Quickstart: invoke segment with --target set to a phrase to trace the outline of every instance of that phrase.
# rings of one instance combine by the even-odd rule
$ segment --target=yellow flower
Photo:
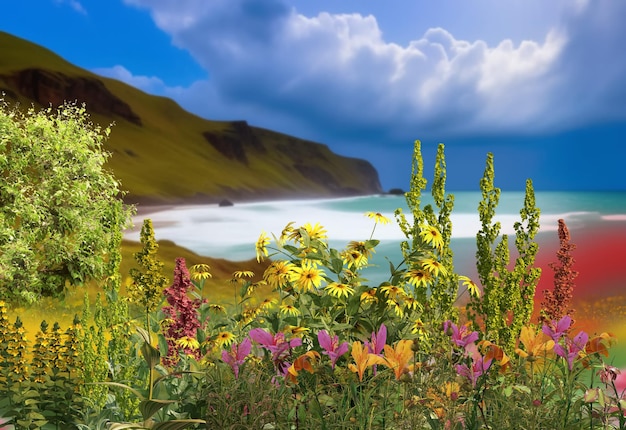
[[[366,255],[355,249],[348,249],[342,253],[343,263],[349,266],[352,265],[356,266],[357,268],[362,267],[368,264],[368,260]]]
[[[241,278],[245,277],[250,278],[254,277],[254,272],[250,271],[236,271],[233,273],[233,277],[237,278]]]
[[[196,264],[191,267],[189,271],[190,271],[192,280],[205,280],[212,277],[210,271],[211,269],[209,265],[205,264]]]
[[[315,267],[315,265],[308,261],[306,262],[302,262],[302,267],[295,267],[293,270],[293,274],[291,280],[296,283],[300,290],[306,292],[315,288],[319,287],[323,279],[324,271]]]
[[[235,337],[233,333],[227,331],[223,331],[218,334],[215,340],[218,346],[222,347],[230,345],[235,339]]]
[[[399,296],[402,297],[406,296],[406,293],[402,287],[396,286],[389,284],[386,285],[380,288],[382,292],[386,294],[391,297],[395,297]]]
[[[424,322],[419,318],[413,322],[411,333],[421,335],[426,334]]]
[[[420,226],[421,230],[419,234],[422,239],[436,248],[436,249],[441,250],[444,244],[443,237],[439,231],[436,227],[425,224]]]
[[[407,271],[404,276],[408,282],[416,287],[424,286],[425,287],[427,286],[431,279],[430,273],[422,269],[415,269]]]
[[[413,297],[407,295],[405,296],[404,297],[404,302],[406,309],[412,310],[416,310],[421,308],[421,306],[417,299]]]
[[[362,381],[364,374],[368,367],[378,364],[384,364],[385,360],[381,357],[375,354],[370,353],[367,346],[358,341],[353,341],[351,354],[354,360],[354,364],[349,364],[348,367],[351,371],[357,373],[360,381]]]
[[[327,231],[318,222],[313,226],[309,223],[307,223],[300,228],[306,231],[309,237],[313,240],[321,240],[327,238]]]
[[[215,304],[211,304],[207,307],[212,311],[218,313],[225,313],[225,307],[221,305]]]
[[[197,339],[187,336],[182,337],[176,340],[176,345],[184,349],[188,349],[197,350],[200,346],[200,345]]]
[[[293,227],[294,221],[290,221],[282,231],[281,234],[279,238],[279,243],[284,244],[288,238],[292,235],[295,230]]]
[[[351,287],[345,284],[341,283],[332,282],[325,287],[329,294],[338,298],[345,296],[346,298],[353,294],[355,290]]]
[[[422,261],[423,267],[431,274],[434,276],[439,276],[440,273],[444,277],[448,272],[444,265],[438,261],[433,259],[426,259]]]
[[[277,302],[277,300],[272,298],[266,298],[259,304],[259,308],[263,310],[265,310],[269,309],[274,306]]]
[[[293,273],[294,268],[295,270],[295,265],[287,261],[281,261],[276,261],[271,263],[264,273],[263,277],[267,284],[274,288],[281,288],[285,287],[290,280]]]
[[[256,256],[257,262],[265,261],[263,260],[269,255],[268,252],[267,247],[270,243],[270,239],[265,232],[262,232],[258,239],[256,243]]]
[[[361,302],[368,303],[374,303],[378,301],[378,299],[376,295],[376,289],[369,289],[361,294],[360,299]]]
[[[541,331],[535,334],[535,329],[531,326],[523,326],[519,338],[525,349],[516,348],[515,352],[522,357],[532,361],[547,356],[548,352],[553,350],[555,342]]]
[[[475,283],[468,277],[460,275],[459,279],[462,283],[467,289],[468,293],[472,296],[476,297],[480,297],[480,290],[476,283]]]
[[[394,310],[397,316],[401,318],[404,316],[404,311],[400,305],[400,303],[395,299],[389,298],[386,302],[387,305]]]
[[[288,333],[292,335],[293,336],[299,337],[310,330],[311,329],[299,326],[286,325],[283,329],[282,332],[287,334]]]
[[[300,311],[296,307],[291,304],[284,304],[280,305],[280,312],[284,314],[289,315],[296,316],[300,314]]]
[[[413,356],[413,352],[411,348],[413,341],[404,339],[399,341],[394,348],[388,345],[384,345],[384,360],[383,364],[392,369],[394,372],[396,380],[399,380],[401,376],[409,370],[408,364]]]
[[[362,254],[367,258],[370,258],[373,253],[375,253],[375,249],[373,245],[367,243],[362,241],[350,241],[347,246],[347,250],[352,251],[350,250],[355,250]]]
[[[365,214],[368,218],[376,220],[375,221],[375,223],[385,224],[389,224],[390,220],[378,212],[368,212]]]

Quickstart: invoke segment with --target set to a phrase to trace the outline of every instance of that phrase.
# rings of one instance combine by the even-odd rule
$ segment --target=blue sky
[[[426,168],[431,171],[437,143],[445,143],[449,190],[477,190],[487,152],[495,154],[496,185],[505,190],[523,189],[527,177],[533,179],[536,190],[626,190],[626,175],[622,173],[626,154],[626,43],[626,1],[619,0],[341,0],[24,0],[5,3],[0,20],[0,29],[45,46],[80,67],[124,81],[150,93],[171,97],[189,111],[212,120],[244,119],[254,125],[328,144],[336,153],[368,159],[378,170],[384,188],[408,188],[413,140],[423,141]]]

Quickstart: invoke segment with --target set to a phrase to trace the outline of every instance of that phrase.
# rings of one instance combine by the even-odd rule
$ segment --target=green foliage
[[[134,255],[134,256],[141,269],[133,268],[130,271],[130,275],[133,281],[127,288],[127,292],[131,302],[143,308],[148,313],[153,312],[163,300],[163,290],[168,283],[168,279],[162,272],[164,264],[157,259],[158,245],[154,236],[154,231],[151,219],[144,219],[140,237],[140,241],[142,245],[142,249]]]
[[[401,229],[409,241],[401,242],[401,248],[408,271],[422,271],[428,275],[429,271],[424,269],[424,261],[428,258],[437,260],[445,269],[438,275],[430,277],[428,288],[416,289],[416,297],[422,308],[421,320],[432,328],[438,328],[445,320],[458,318],[458,309],[454,306],[458,295],[458,275],[454,273],[453,254],[450,245],[452,234],[452,223],[450,219],[454,204],[454,196],[445,192],[446,172],[444,145],[439,144],[434,169],[434,177],[431,193],[436,209],[430,204],[421,207],[422,193],[426,188],[427,182],[423,175],[423,161],[420,141],[415,141],[410,189],[406,194],[406,200],[413,217],[413,223],[408,222],[401,209],[396,210],[396,218]],[[433,226],[441,235],[441,246],[430,246],[423,232]],[[393,278],[397,279],[397,270]]]
[[[119,182],[103,168],[108,156],[103,150],[103,142],[110,132],[90,123],[84,107],[67,104],[56,110],[50,108],[38,112],[31,108],[24,114],[0,101],[0,249],[0,298],[10,301],[32,303],[43,295],[58,296],[69,285],[79,285],[91,279],[102,280],[115,273],[117,257],[120,251],[121,231],[128,223],[132,210],[122,204]]]
[[[489,338],[505,346],[508,351],[512,350],[522,327],[529,323],[533,311],[535,290],[542,270],[533,266],[538,248],[534,238],[539,229],[539,219],[540,211],[535,205],[534,191],[531,180],[527,180],[524,205],[520,212],[521,221],[514,224],[517,255],[512,269],[510,269],[510,254],[507,235],[503,235],[500,241],[496,243],[501,227],[500,223],[493,220],[500,195],[500,189],[494,186],[494,175],[493,154],[488,154],[485,171],[481,182],[482,200],[479,204],[478,210],[482,226],[476,237],[477,248],[476,259],[478,274],[484,290],[482,299],[472,298],[467,308],[470,317],[478,328],[481,321]]]

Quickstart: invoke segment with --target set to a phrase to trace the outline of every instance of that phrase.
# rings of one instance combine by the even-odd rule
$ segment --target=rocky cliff
[[[240,200],[343,196],[381,193],[378,173],[368,161],[336,155],[325,145],[249,125],[246,121],[210,121],[186,112],[172,100],[147,94],[121,82],[101,77],[72,65],[48,50],[0,31],[0,92],[4,92],[5,100],[18,102],[24,105],[57,106],[66,101],[84,103],[93,120],[105,126],[114,123],[107,148],[113,153],[109,165],[128,192],[127,198],[133,202],[163,203],[216,202],[223,199]]]

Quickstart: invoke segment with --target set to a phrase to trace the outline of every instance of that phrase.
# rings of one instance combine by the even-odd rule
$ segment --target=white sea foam
[[[348,241],[369,239],[375,222],[364,215],[367,210],[378,211],[390,220],[390,225],[377,225],[373,237],[384,242],[399,242],[405,238],[395,220],[393,211],[401,200],[386,200],[374,197],[327,200],[301,200],[238,204],[230,207],[220,207],[213,205],[182,206],[134,218],[135,228],[127,232],[125,238],[139,241],[139,231],[144,217],[151,218],[155,227],[155,235],[158,240],[171,240],[202,255],[232,259],[245,259],[254,257],[254,245],[262,231],[279,236],[283,228],[292,221],[298,226],[308,223],[320,223],[328,232],[332,246],[343,247]],[[585,211],[573,211],[541,215],[541,232],[555,231],[558,225],[557,220],[561,218],[565,219],[570,230],[582,227],[592,218],[599,218],[599,214]],[[456,213],[451,218],[453,225],[453,239],[474,238],[481,226],[477,213]],[[501,223],[501,233],[511,235],[515,233],[514,224],[520,220],[519,214],[513,213],[495,216],[494,220]],[[408,222],[412,222],[412,215],[404,207]]]

